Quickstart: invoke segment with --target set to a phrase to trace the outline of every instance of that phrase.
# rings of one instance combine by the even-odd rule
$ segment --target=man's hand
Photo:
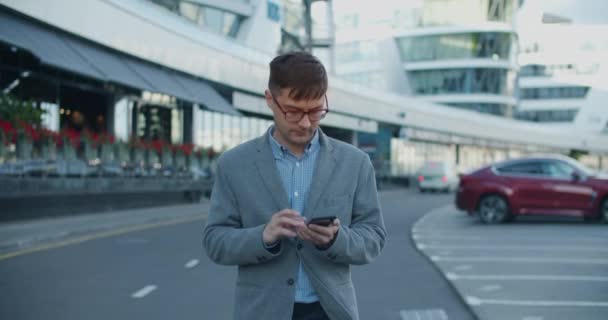
[[[266,226],[263,232],[263,241],[266,245],[270,245],[283,238],[290,237],[296,237],[297,235],[296,230],[305,227],[305,219],[296,212],[295,210],[285,209],[274,214],[269,222]]]
[[[339,219],[335,219],[331,225],[327,226],[322,226],[313,224],[309,224],[304,227],[298,228],[298,235],[302,240],[309,241],[319,247],[327,247],[334,239],[339,229],[340,225]]]

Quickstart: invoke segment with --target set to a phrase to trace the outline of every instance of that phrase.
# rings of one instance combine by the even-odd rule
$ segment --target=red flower
[[[179,150],[181,150],[184,155],[188,156],[193,153],[194,145],[192,144],[183,144],[179,146]]]

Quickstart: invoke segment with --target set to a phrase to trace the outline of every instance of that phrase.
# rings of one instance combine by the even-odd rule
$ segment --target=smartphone
[[[326,217],[320,217],[314,218],[307,223],[310,224],[314,224],[323,226],[327,226],[331,225],[336,218],[336,216],[328,216]]]

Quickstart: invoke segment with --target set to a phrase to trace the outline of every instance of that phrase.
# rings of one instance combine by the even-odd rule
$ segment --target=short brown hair
[[[308,100],[319,99],[326,94],[328,86],[328,80],[326,71],[324,66],[316,57],[309,53],[305,52],[291,52],[275,57],[270,63],[270,74],[268,86],[273,95],[279,94],[281,89],[290,88],[291,90],[289,97],[295,100]]]

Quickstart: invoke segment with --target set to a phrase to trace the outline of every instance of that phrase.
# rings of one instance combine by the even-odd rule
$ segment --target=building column
[[[193,104],[182,104],[181,108],[183,113],[182,138],[183,136],[182,143],[189,144],[193,143],[193,119],[194,121],[193,112]]]

